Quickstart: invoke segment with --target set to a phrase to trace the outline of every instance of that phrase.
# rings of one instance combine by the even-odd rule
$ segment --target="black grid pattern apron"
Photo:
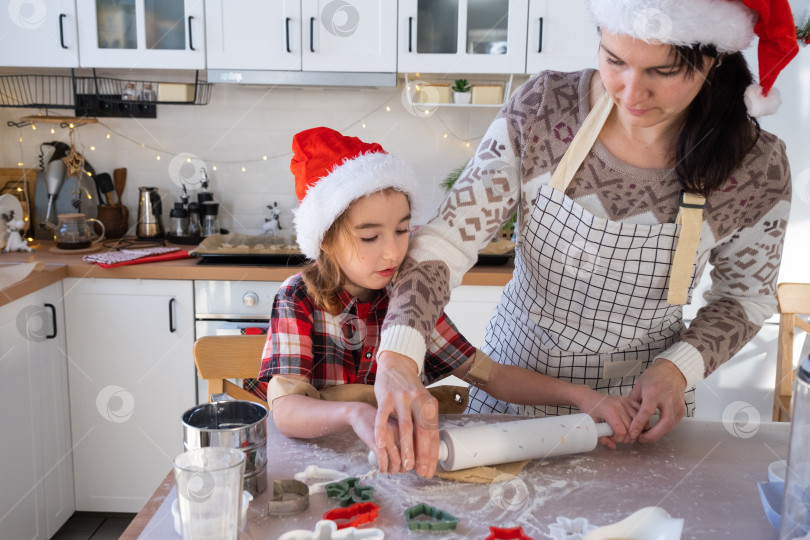
[[[487,327],[483,351],[499,363],[515,365],[613,395],[628,395],[642,373],[663,351],[676,342],[684,329],[681,306],[668,304],[667,297],[671,265],[681,227],[675,224],[642,225],[610,221],[595,216],[551,185],[542,185],[526,223],[522,223],[517,244],[513,278],[507,285],[494,315]],[[521,406],[499,401],[474,386],[471,390],[468,412],[484,413],[495,412],[539,416],[551,416],[579,412],[576,408],[564,406]],[[694,392],[694,387],[686,392],[687,415],[694,415]],[[694,263],[689,284],[689,296],[696,283]],[[571,145],[576,145],[583,125]],[[572,169],[577,170],[585,153]]]

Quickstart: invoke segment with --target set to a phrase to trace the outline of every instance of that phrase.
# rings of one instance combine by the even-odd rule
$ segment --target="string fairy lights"
[[[143,149],[153,151],[155,161],[161,161],[165,158],[171,159],[182,152],[174,152],[162,147],[139,140],[109,125],[102,120],[98,120],[98,124],[104,131],[101,137],[105,140],[109,141],[115,136]],[[234,165],[242,172],[247,172],[252,164],[290,157],[292,152],[286,151],[281,153],[273,154],[265,153],[254,159],[240,159],[236,160],[199,158],[204,161],[210,163],[213,171],[217,171],[220,166]],[[473,143],[479,141],[484,135],[467,138],[458,135],[435,110],[424,110],[425,116],[419,115],[415,117],[426,121],[435,118],[441,125],[442,129],[438,136],[439,140],[446,143],[452,136],[464,149],[469,149]],[[401,99],[400,93],[408,90],[408,86],[388,98],[382,103],[348,124],[341,131],[345,132],[356,126],[362,129],[368,129],[374,122],[371,117],[377,113],[386,114],[392,112],[392,103]],[[79,123],[63,123],[60,127],[74,131],[85,124]],[[84,147],[92,151],[99,149],[99,142]],[[37,130],[36,119],[29,118],[32,130]],[[9,122],[9,126],[27,127],[28,123],[22,124]],[[18,167],[24,167],[26,163],[22,160],[18,163]],[[56,135],[55,127],[50,127],[50,133]],[[20,129],[19,143],[23,141],[22,130]]]

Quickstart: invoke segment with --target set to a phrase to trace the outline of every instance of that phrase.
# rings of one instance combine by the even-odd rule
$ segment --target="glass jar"
[[[177,237],[183,237],[188,236],[189,222],[189,214],[182,202],[174,203],[174,207],[170,212],[170,234]]]
[[[143,83],[143,89],[141,95],[141,100],[143,101],[152,102],[156,100],[156,94],[153,88],[152,83]]]
[[[218,218],[218,203],[211,201],[207,201],[202,204],[203,223],[202,224],[202,236],[206,237],[211,235],[220,233],[220,228]]]
[[[138,93],[135,87],[135,82],[126,82],[124,88],[122,95],[122,100],[127,101],[138,101]]]
[[[200,216],[200,208],[199,204],[195,202],[191,202],[188,206],[189,221],[188,226],[188,236],[196,237],[201,236],[202,230]]]

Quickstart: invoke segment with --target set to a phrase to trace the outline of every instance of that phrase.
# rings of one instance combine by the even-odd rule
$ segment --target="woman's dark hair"
[[[700,91],[687,110],[684,125],[676,143],[676,158],[675,173],[685,191],[706,196],[720,188],[758,140],[760,127],[756,120],[748,115],[743,96],[745,90],[753,81],[753,77],[742,54],[736,53],[719,55],[715,46],[697,46],[691,47],[673,47],[674,62],[677,67],[684,70],[685,77],[699,76],[707,57],[717,59],[717,64],[710,70]]]

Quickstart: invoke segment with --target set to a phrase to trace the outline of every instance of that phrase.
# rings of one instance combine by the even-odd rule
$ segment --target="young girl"
[[[386,153],[379,144],[369,144],[321,126],[297,134],[293,138],[294,156],[291,163],[300,205],[293,219],[300,249],[313,262],[282,285],[275,298],[258,381],[267,382],[266,394],[277,428],[288,437],[312,438],[351,429],[377,455],[378,461],[386,460],[389,472],[400,472],[399,452],[391,452],[382,457],[374,437],[376,406],[373,391],[380,331],[388,305],[388,288],[408,250],[410,222],[418,210],[412,171],[401,161]],[[635,411],[627,399],[600,394],[584,385],[575,385],[520,368],[498,364],[469,344],[445,316],[441,316],[432,334],[425,361],[423,379],[427,384],[454,374],[498,398],[521,404],[568,404],[609,423],[617,435],[625,432]],[[385,448],[395,449],[397,440],[397,424],[391,420]],[[616,447],[610,437],[600,441],[610,447]]]

